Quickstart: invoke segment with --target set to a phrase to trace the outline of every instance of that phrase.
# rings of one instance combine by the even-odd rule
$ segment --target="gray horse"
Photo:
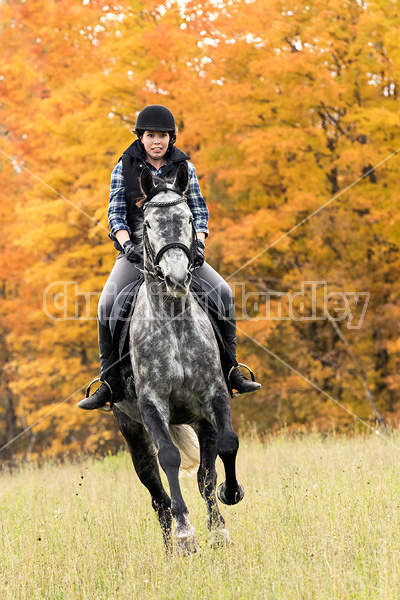
[[[243,498],[244,490],[236,478],[235,464],[239,438],[233,430],[229,396],[220,362],[219,349],[210,321],[189,289],[192,271],[191,248],[194,237],[192,215],[184,195],[188,185],[188,173],[186,165],[180,165],[174,183],[155,182],[148,168],[142,172],[140,183],[145,197],[143,234],[145,283],[139,291],[130,329],[130,356],[135,380],[136,398],[125,399],[113,407],[122,433],[127,441],[138,476],[151,494],[153,507],[158,515],[167,547],[174,543],[184,553],[196,552],[197,546],[194,530],[188,518],[188,510],[181,493],[179,478],[181,456],[176,444],[188,455],[195,439],[200,454],[200,465],[197,472],[199,490],[207,505],[209,516],[208,526],[211,533],[210,544],[229,543],[230,539],[217,503],[215,462],[218,454],[221,458],[225,469],[225,480],[217,489],[218,500],[226,504],[236,504]],[[167,476],[171,498],[167,494],[161,482],[158,462]]]

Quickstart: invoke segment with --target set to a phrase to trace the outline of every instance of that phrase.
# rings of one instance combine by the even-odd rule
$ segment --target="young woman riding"
[[[187,201],[192,213],[196,239],[194,249],[194,263],[197,267],[196,275],[217,291],[225,310],[225,340],[233,356],[236,356],[236,328],[233,297],[231,289],[221,276],[204,260],[205,239],[208,235],[208,210],[201,193],[194,166],[189,160],[189,156],[175,146],[176,136],[175,119],[170,110],[160,105],[151,105],[144,108],[138,115],[135,131],[138,139],[126,149],[113,171],[111,176],[110,199],[108,213],[111,232],[109,236],[120,251],[115,264],[100,297],[98,309],[98,330],[100,361],[100,380],[104,382],[92,395],[78,403],[79,408],[88,410],[101,408],[111,399],[110,386],[113,391],[113,401],[117,402],[123,399],[123,393],[118,364],[111,367],[105,367],[113,350],[113,345],[109,322],[112,306],[118,294],[129,284],[139,279],[141,272],[135,265],[142,261],[143,255],[136,232],[143,220],[143,209],[136,204],[144,196],[139,184],[139,178],[142,170],[147,166],[154,176],[163,179],[174,177],[181,163],[186,162],[189,173],[189,187],[187,193]],[[256,391],[262,386],[258,383],[247,379],[236,367],[230,375],[231,386],[240,394],[247,394]]]

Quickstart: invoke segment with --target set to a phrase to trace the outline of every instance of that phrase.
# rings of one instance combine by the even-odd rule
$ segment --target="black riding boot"
[[[98,334],[99,348],[100,370],[100,380],[108,382],[102,384],[92,395],[82,400],[78,403],[78,407],[85,410],[90,410],[97,409],[102,407],[111,400],[111,393],[108,386],[110,386],[113,392],[113,401],[115,402],[123,400],[123,388],[120,377],[119,363],[112,365],[107,368],[107,362],[113,350],[113,346],[111,333],[109,327],[102,324],[98,320]]]
[[[226,377],[230,372],[229,383],[232,389],[237,391],[237,393],[242,395],[254,392],[261,388],[261,384],[255,381],[249,381],[238,368],[231,368],[234,366],[226,353],[221,358],[223,369]],[[235,316],[227,315],[225,322],[225,340],[233,356],[236,357],[236,323]]]

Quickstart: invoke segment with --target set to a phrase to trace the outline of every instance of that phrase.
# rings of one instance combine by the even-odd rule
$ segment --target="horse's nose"
[[[172,295],[177,296],[184,296],[188,293],[188,289],[191,279],[191,274],[187,274],[186,278],[185,278],[184,282],[180,282],[171,275],[165,275],[165,282],[168,288],[172,293]]]

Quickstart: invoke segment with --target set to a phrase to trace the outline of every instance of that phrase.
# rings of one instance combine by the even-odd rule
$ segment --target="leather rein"
[[[166,251],[172,248],[178,248],[184,251],[189,260],[189,267],[188,272],[190,273],[194,270],[192,249],[180,242],[176,241],[165,244],[159,251],[155,254],[151,245],[148,237],[146,224],[144,223],[143,240],[147,255],[150,259],[153,266],[153,270],[149,270],[146,266],[144,272],[155,277],[157,277],[163,281],[165,278],[161,267],[159,263],[162,257]],[[187,199],[184,195],[172,200],[164,202],[149,201],[161,191],[171,191],[166,184],[158,184],[146,198],[146,202],[143,207],[144,212],[149,207],[157,207],[161,208],[173,206],[187,201]],[[195,239],[195,232],[192,220],[192,246]]]

